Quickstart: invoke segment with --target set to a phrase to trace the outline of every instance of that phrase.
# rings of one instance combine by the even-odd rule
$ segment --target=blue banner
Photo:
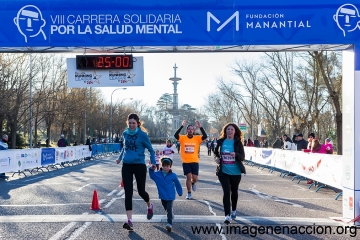
[[[52,164],[55,164],[55,148],[42,148],[41,151],[41,165],[44,166]]]
[[[358,42],[360,38],[360,0],[354,0],[349,3],[337,0],[301,0],[296,2],[281,0],[236,0],[210,1],[200,0],[196,1],[184,0],[180,1],[168,0],[159,0],[155,1],[139,0],[130,2],[121,0],[86,1],[80,0],[24,1],[26,0],[6,1],[2,0],[0,6],[0,19],[3,26],[0,30],[0,47],[38,47],[42,46],[59,47],[122,46],[148,46],[227,45],[266,45],[299,44],[350,44]]]

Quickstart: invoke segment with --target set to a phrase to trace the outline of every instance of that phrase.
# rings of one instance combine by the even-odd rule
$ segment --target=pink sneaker
[[[151,202],[150,207],[148,207],[147,218],[149,220],[151,220],[153,216],[153,205]]]

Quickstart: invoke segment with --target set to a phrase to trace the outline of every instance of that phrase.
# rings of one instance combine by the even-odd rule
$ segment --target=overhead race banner
[[[89,0],[85,2],[81,0],[54,0],[50,1],[38,0],[30,1],[26,0],[8,1],[1,0],[0,19],[2,26],[0,30],[0,46],[5,47],[41,46],[60,47],[127,46],[227,45],[270,45],[293,44],[349,44],[358,42],[360,38],[360,1],[320,0],[315,1],[305,0],[295,2],[280,0],[271,1],[265,0],[242,1],[236,0],[210,1],[203,0],[191,1],[160,0],[154,2],[146,0],[139,0],[135,2],[106,0],[100,1]]]
[[[144,86],[144,68],[143,57],[134,57],[133,69],[112,69],[104,70],[100,69],[92,70],[76,69],[76,58],[68,58],[67,61],[68,83],[68,87],[74,88],[93,87],[111,87],[134,86]]]

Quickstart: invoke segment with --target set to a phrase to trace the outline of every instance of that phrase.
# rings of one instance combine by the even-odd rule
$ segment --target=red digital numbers
[[[95,66],[98,68],[117,68],[122,69],[122,68],[126,69],[130,68],[130,66],[131,60],[129,56],[118,56],[114,57],[108,56],[104,57],[102,56],[98,56],[97,59]]]
[[[131,55],[82,55],[78,55],[76,59],[77,61],[77,69],[132,69],[133,67],[133,56]]]

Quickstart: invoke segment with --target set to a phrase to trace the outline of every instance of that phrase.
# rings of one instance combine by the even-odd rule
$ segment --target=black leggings
[[[231,206],[233,211],[236,210],[238,198],[238,189],[241,179],[241,175],[230,175],[223,173],[222,172],[222,176],[218,176],[218,178],[222,186],[223,192],[223,201],[225,216],[230,215],[230,197],[231,199]]]
[[[147,169],[145,164],[129,164],[123,163],[122,172],[122,177],[124,185],[125,199],[125,205],[126,211],[131,210],[132,210],[133,185],[133,175],[135,175],[135,177],[137,185],[138,194],[143,198],[145,202],[149,202],[150,200],[148,193],[145,190],[145,186],[147,173]]]

